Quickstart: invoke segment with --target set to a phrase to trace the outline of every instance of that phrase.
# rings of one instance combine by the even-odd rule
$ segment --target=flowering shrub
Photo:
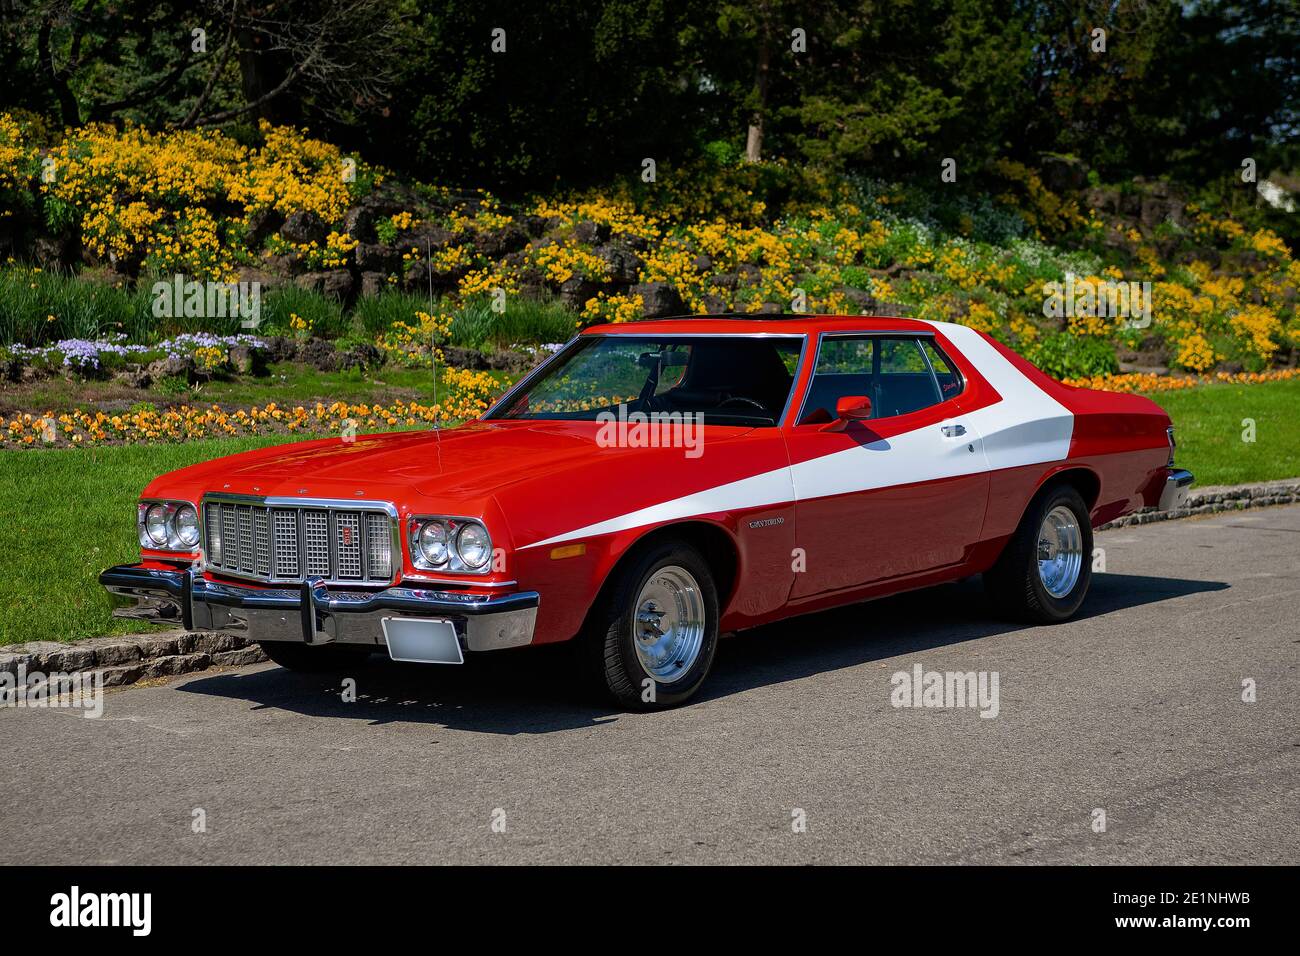
[[[0,429],[0,448],[45,447],[55,445],[131,444],[164,441],[177,442],[202,438],[268,434],[326,434],[338,432],[351,423],[368,430],[403,429],[477,418],[499,387],[487,373],[447,370],[450,389],[434,404],[398,401],[388,406],[338,402],[327,405],[318,402],[312,407],[281,408],[275,403],[231,410],[215,405],[199,408],[183,405],[178,408],[161,410],[148,408],[121,414],[78,411],[55,415],[51,410],[40,416],[25,412],[14,416]]]
[[[155,133],[133,125],[121,130],[98,123],[70,131],[45,157],[52,174],[39,182],[52,226],[65,219],[77,222],[88,247],[101,257],[138,264],[158,273],[181,272],[202,278],[227,281],[234,277],[236,265],[252,258],[244,239],[251,216],[263,211],[316,213],[326,223],[338,223],[353,200],[382,178],[360,162],[349,182],[343,155],[337,148],[292,129],[262,122],[263,145],[252,149],[213,129]],[[356,242],[336,232],[314,254],[321,266],[341,262]],[[0,113],[0,145],[11,142],[13,120]],[[219,218],[232,205],[237,211],[227,219]]]
[[[236,346],[265,347],[263,340],[251,335],[218,336],[208,333],[182,334],[153,345],[128,344],[124,333],[117,333],[95,340],[77,339],[63,339],[47,346],[33,347],[16,344],[1,350],[15,356],[61,366],[85,373],[97,372],[110,360],[132,358],[143,360],[184,357],[193,358],[198,368],[208,371],[219,369],[228,363],[230,349]]]

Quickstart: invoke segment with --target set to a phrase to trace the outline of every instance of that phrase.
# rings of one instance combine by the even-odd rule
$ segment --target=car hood
[[[209,463],[231,492],[257,485],[265,493],[294,493],[292,486],[310,481],[314,488],[324,484],[359,483],[411,489],[429,497],[480,498],[519,482],[551,479],[570,469],[587,468],[609,459],[682,458],[682,448],[603,447],[596,442],[599,423],[559,421],[513,422],[478,422],[439,431],[403,432],[361,436],[351,442],[333,439],[272,448]],[[709,441],[724,440],[745,434],[749,427],[706,426]]]

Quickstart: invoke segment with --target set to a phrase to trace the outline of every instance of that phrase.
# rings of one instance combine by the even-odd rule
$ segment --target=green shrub
[[[495,348],[524,343],[547,343],[566,342],[575,334],[578,324],[577,316],[558,302],[551,300],[538,301],[516,298],[507,298],[504,312],[498,313],[492,310],[490,297],[479,297],[469,301],[454,312],[450,335],[450,344],[478,348]]]
[[[86,280],[56,271],[40,271],[27,267],[0,268],[0,344],[21,344],[35,346],[70,338],[93,339],[124,332],[132,342],[144,342],[150,339],[156,322],[152,315],[149,291],[133,291]]]
[[[264,293],[262,298],[261,323],[257,331],[266,334],[292,334],[297,331],[291,324],[291,318],[294,314],[307,323],[311,335],[327,338],[337,338],[346,331],[347,325],[341,304],[335,299],[293,286],[283,286]]]
[[[1117,373],[1119,369],[1113,346],[1110,342],[1095,337],[1074,335],[1064,332],[1056,332],[1044,336],[1029,352],[1027,358],[1045,372],[1060,380]]]
[[[390,329],[397,321],[416,324],[415,312],[428,312],[430,307],[427,297],[390,289],[377,296],[363,298],[358,301],[353,314],[353,324],[370,342]]]

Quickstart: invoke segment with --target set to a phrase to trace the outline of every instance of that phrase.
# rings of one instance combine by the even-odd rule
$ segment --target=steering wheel
[[[743,396],[734,396],[726,399],[720,403],[717,407],[721,409],[733,404],[744,404],[752,406],[762,412],[764,416],[770,416],[770,413],[766,406],[757,400]]]

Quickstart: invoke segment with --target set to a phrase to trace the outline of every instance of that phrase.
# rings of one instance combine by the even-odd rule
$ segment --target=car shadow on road
[[[373,725],[418,722],[489,734],[538,734],[598,726],[621,718],[617,709],[593,704],[574,679],[572,656],[564,645],[475,656],[467,667],[397,664],[378,654],[347,674],[301,674],[275,667],[202,676],[176,685],[178,691],[250,701],[257,709],[279,709],[317,717],[367,721]],[[954,645],[1022,630],[1026,627],[995,617],[977,580],[969,580],[808,615],[749,631],[721,642],[713,671],[698,700],[716,700],[749,690],[938,647]],[[1226,583],[1107,573],[1094,578],[1091,592],[1077,620],[1085,620],[1191,594],[1227,589]],[[355,700],[345,700],[345,678],[355,679]]]

